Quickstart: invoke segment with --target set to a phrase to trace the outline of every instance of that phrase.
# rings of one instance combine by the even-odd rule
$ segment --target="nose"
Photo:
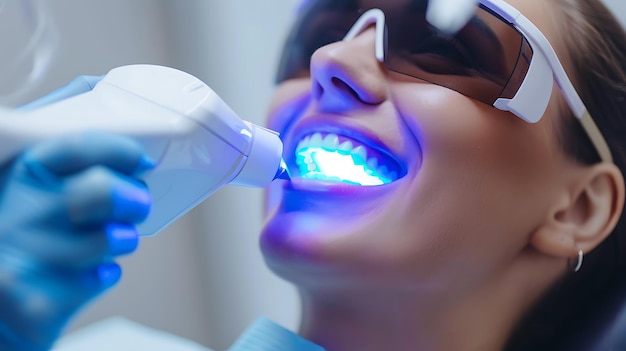
[[[361,107],[380,104],[387,99],[388,95],[384,69],[381,62],[383,58],[382,47],[382,31],[384,27],[384,22],[375,17],[369,20],[362,17],[353,27],[344,40],[321,47],[311,56],[312,97],[318,102],[320,111],[340,112]]]

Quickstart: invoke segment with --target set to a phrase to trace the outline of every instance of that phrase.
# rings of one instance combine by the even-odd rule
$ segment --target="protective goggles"
[[[547,108],[555,80],[569,106],[594,145],[602,161],[612,162],[612,156],[607,144],[566,74],[553,49],[543,34],[525,17],[513,7],[501,0],[480,0],[474,16],[457,34],[448,35],[438,30],[426,21],[427,0],[381,0],[377,1],[353,0],[312,0],[305,4],[286,43],[278,73],[278,81],[309,75],[310,56],[321,46],[343,40],[350,40],[370,26],[375,25],[376,34],[375,57],[390,70],[448,88],[504,111],[509,111],[530,124],[540,120]]]

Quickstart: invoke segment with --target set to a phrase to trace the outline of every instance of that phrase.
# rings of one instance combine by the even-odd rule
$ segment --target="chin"
[[[324,245],[324,236],[329,235],[330,219],[322,216],[304,212],[289,212],[275,211],[269,218],[261,233],[260,244],[264,258],[269,267],[278,274],[282,276],[291,270],[296,274],[314,269],[325,264]]]
[[[378,262],[369,255],[376,251],[376,256],[384,257],[388,264],[390,259],[385,252],[386,244],[380,243],[387,240],[379,234],[389,228],[388,223],[397,223],[402,212],[397,207],[405,201],[411,177],[404,177],[388,184],[373,186],[364,186],[321,179],[305,179],[296,176],[292,181],[272,184],[266,193],[266,221],[260,237],[260,246],[267,265],[277,275],[301,287],[311,287],[343,285],[346,281],[369,275],[368,271],[363,267],[371,267],[375,272]]]
[[[354,214],[334,215],[327,211],[301,210],[283,211],[284,205],[269,216],[260,238],[260,245],[266,264],[275,274],[305,290],[341,291],[359,286],[368,285],[367,281],[379,274],[375,273],[389,263],[385,245],[380,245],[380,225],[382,218],[370,214],[355,216]],[[378,258],[386,257],[384,264],[371,256],[372,252]]]

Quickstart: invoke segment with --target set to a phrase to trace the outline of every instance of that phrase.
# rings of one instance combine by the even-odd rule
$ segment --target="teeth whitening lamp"
[[[22,150],[35,142],[72,133],[93,130],[106,131],[129,136],[142,143],[148,155],[157,161],[157,167],[144,177],[153,197],[153,205],[147,220],[138,226],[140,235],[154,235],[178,218],[186,213],[224,185],[231,184],[252,187],[265,187],[276,178],[290,179],[282,155],[282,143],[276,133],[240,119],[221,99],[218,95],[199,79],[175,69],[152,65],[131,65],[113,69],[89,92],[34,110],[4,112],[0,117],[0,164],[7,161]],[[473,15],[477,0],[429,0],[427,15],[429,22],[444,32],[454,33],[464,26]]]
[[[289,179],[282,157],[283,144],[276,133],[240,119],[213,90],[197,78],[175,69],[151,65],[131,65],[113,69],[89,92],[34,110],[10,111],[0,116],[0,164],[7,161],[32,143],[70,133],[94,130],[111,132],[132,137],[143,145],[148,156],[157,161],[157,167],[143,177],[153,197],[153,205],[146,221],[138,226],[140,235],[153,235],[190,210],[225,184],[263,188],[277,178]]]

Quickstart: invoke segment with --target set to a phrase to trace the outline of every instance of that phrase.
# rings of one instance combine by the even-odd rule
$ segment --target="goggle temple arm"
[[[526,78],[513,100],[521,99],[526,101],[531,97],[543,96],[547,98],[542,114],[544,113],[549,101],[551,91],[538,94],[542,87],[551,90],[553,83],[546,80],[548,78],[556,83],[575,116],[578,120],[594,146],[601,160],[605,162],[613,163],[613,157],[607,142],[577,92],[559,60],[555,51],[541,31],[529,20],[507,4],[499,0],[479,0],[484,4],[496,5],[499,9],[498,13],[517,27],[524,35],[532,45],[534,51],[530,68]],[[532,109],[533,105],[540,106],[539,102],[532,100],[536,102],[526,102]],[[533,62],[539,63],[537,68],[533,68]],[[520,103],[514,106],[524,106]],[[526,80],[531,82],[528,86]],[[517,116],[524,116],[523,112],[522,113]],[[544,83],[539,82],[546,79]],[[537,121],[541,118],[539,114]]]
[[[493,106],[504,111],[509,111],[529,123],[535,123],[539,121],[545,112],[550,100],[554,80],[552,70],[549,63],[542,54],[535,52],[532,57],[527,73],[521,85],[515,95],[512,99],[500,98],[496,100]],[[525,59],[520,56],[520,60]]]

